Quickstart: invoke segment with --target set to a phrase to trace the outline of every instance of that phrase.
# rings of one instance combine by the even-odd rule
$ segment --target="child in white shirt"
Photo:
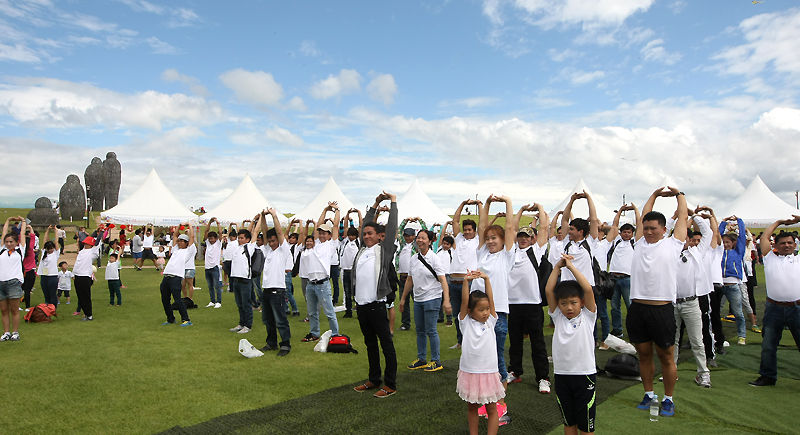
[[[121,282],[119,277],[120,263],[117,253],[113,253],[109,256],[109,260],[105,272],[105,279],[107,280],[110,296],[110,306],[114,306],[115,294],[117,299],[116,307],[121,305],[121,290],[120,292]]]
[[[159,248],[158,252],[155,253],[156,259],[156,266],[159,271],[163,274],[163,272],[166,262],[166,252],[163,245],[160,245]]]
[[[555,388],[564,423],[564,435],[594,432],[594,427],[596,410],[595,399],[596,371],[594,349],[594,328],[597,317],[597,309],[591,285],[572,263],[572,256],[562,254],[561,259],[554,267],[547,284],[546,291],[549,313],[555,324],[552,348],[553,365],[555,376]],[[565,280],[557,283],[563,268],[567,269],[574,275],[575,280]]]
[[[75,278],[72,272],[68,270],[68,263],[64,261],[59,263],[58,280],[58,302],[60,305],[60,299],[63,293],[66,297],[66,304],[70,304],[71,280]]]

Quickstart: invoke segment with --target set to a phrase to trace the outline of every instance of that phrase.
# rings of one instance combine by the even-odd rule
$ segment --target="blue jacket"
[[[739,235],[734,248],[729,250],[725,250],[722,259],[721,267],[722,266],[723,277],[736,277],[743,280],[743,260],[747,243],[746,240],[745,225],[741,218],[737,220],[739,231]],[[722,222],[720,225],[720,234],[723,234],[727,226],[727,222]]]

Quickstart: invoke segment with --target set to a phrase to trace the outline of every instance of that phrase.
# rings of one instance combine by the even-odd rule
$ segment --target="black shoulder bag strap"
[[[417,253],[417,257],[423,264],[431,273],[433,275],[434,279],[438,281],[438,277],[432,266],[429,264],[421,253]]]
[[[244,253],[248,261],[248,275],[250,275],[252,274],[252,270],[251,257],[247,249],[247,244],[243,245]]]

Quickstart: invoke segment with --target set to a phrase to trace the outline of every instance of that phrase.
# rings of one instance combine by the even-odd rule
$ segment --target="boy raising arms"
[[[556,263],[547,283],[546,292],[550,315],[555,325],[552,346],[552,354],[555,377],[555,390],[564,421],[564,435],[594,432],[595,415],[596,411],[595,398],[596,370],[594,350],[594,327],[597,316],[597,309],[592,288],[589,282],[572,263],[572,256],[562,254],[561,259]],[[575,280],[566,280],[556,283],[564,267],[574,275]]]

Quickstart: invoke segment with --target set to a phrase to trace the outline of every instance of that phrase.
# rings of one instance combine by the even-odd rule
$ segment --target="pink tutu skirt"
[[[463,400],[469,403],[480,404],[494,403],[505,397],[505,390],[501,382],[499,373],[482,373],[478,374],[465,372],[458,370],[457,385],[456,391]]]

